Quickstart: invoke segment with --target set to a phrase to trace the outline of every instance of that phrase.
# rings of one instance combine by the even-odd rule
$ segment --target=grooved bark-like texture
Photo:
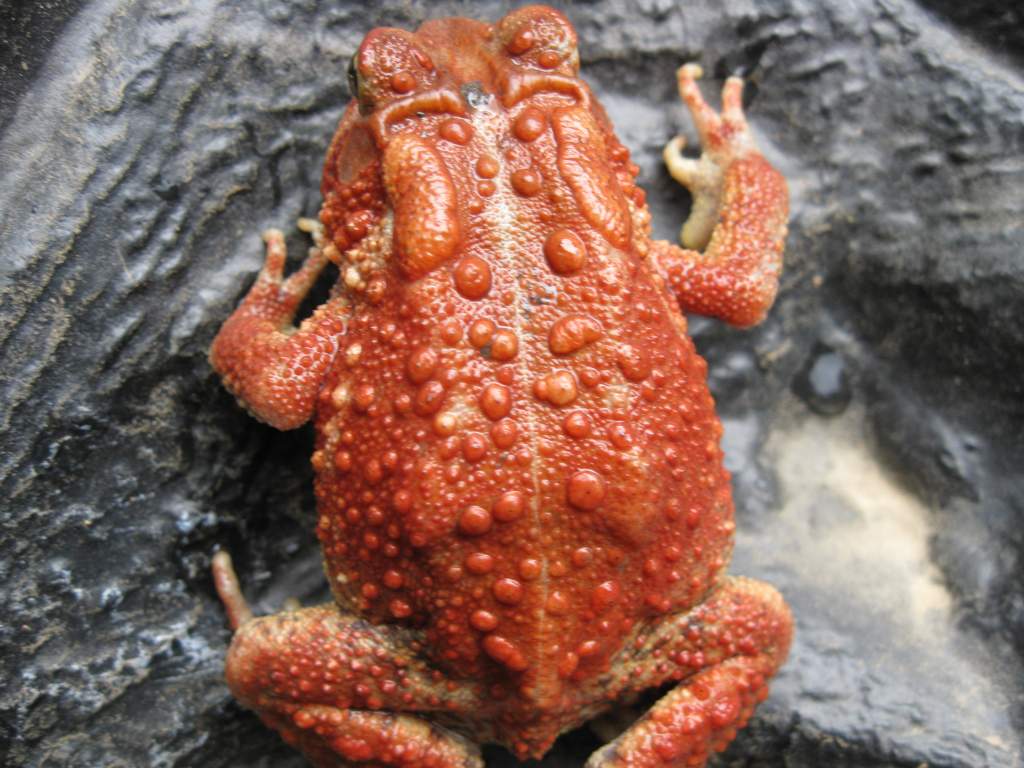
[[[797,615],[797,642],[772,694],[718,766],[1007,766],[1021,764],[1024,690],[1024,474],[1024,231],[1024,15],[1009,4],[849,0],[693,3],[630,0],[567,5],[580,37],[583,67],[641,168],[659,237],[674,238],[689,200],[660,166],[660,146],[688,123],[675,95],[674,69],[688,59],[704,65],[709,90],[733,70],[746,74],[749,117],[769,156],[790,179],[794,212],[780,299],[764,325],[744,333],[696,318],[691,327],[709,365],[737,495],[739,529],[733,571],[769,580],[783,590]],[[262,263],[261,228],[284,227],[295,259],[308,247],[291,222],[318,209],[319,164],[346,99],[347,59],[371,26],[413,27],[429,15],[501,16],[503,3],[391,2],[371,10],[366,3],[270,0],[258,3],[98,0],[84,3],[10,4],[0,14],[0,499],[0,761],[9,766],[299,766],[301,761],[229,697],[220,677],[228,632],[207,571],[216,545],[229,548],[258,611],[278,610],[286,597],[326,598],[314,536],[308,432],[282,434],[256,424],[223,392],[206,361],[206,347]],[[582,731],[560,741],[544,766],[579,766],[598,741]],[[489,765],[510,766],[508,754],[488,749]]]

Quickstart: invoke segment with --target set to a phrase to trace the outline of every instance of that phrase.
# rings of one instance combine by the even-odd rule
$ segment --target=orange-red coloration
[[[496,383],[491,383],[486,386],[481,393],[479,399],[480,410],[490,419],[496,421],[507,415],[511,408],[511,396],[507,387]]]
[[[483,632],[487,632],[496,628],[499,622],[498,618],[491,612],[484,610],[476,610],[470,617],[470,623],[474,628]]]
[[[466,558],[466,568],[473,573],[480,575],[488,573],[492,571],[494,566],[494,561],[493,557],[485,553],[474,552]]]
[[[460,145],[465,145],[469,143],[473,136],[473,127],[463,119],[453,118],[443,122],[438,129],[439,136],[444,139]]]
[[[524,591],[521,582],[510,578],[503,578],[496,581],[493,586],[492,590],[496,599],[501,603],[508,605],[514,605],[519,603],[523,598]]]
[[[409,378],[413,383],[420,384],[428,380],[431,376],[436,368],[438,360],[438,356],[435,350],[427,346],[419,348],[412,353],[408,359],[406,368]]]
[[[495,502],[493,508],[493,514],[496,519],[502,522],[512,522],[521,517],[525,509],[525,501],[523,493],[516,491],[509,491],[498,498]]]
[[[285,280],[283,235],[268,231],[266,267],[214,342],[210,358],[230,390],[260,419],[286,430],[314,419],[317,526],[335,604],[252,620],[226,557],[217,556],[215,581],[237,631],[228,658],[227,679],[236,696],[318,765],[482,766],[478,742],[501,742],[523,758],[543,755],[558,734],[649,688],[675,684],[638,723],[591,757],[587,768],[702,765],[742,727],[788,650],[792,623],[782,599],[766,584],[725,576],[734,527],[730,490],[704,364],[687,336],[681,307],[745,325],[759,321],[774,299],[787,217],[786,183],[757,150],[743,119],[737,78],[726,81],[721,116],[703,102],[691,64],[678,72],[679,92],[694,116],[707,160],[683,159],[675,142],[665,154],[671,173],[695,192],[694,210],[683,240],[702,241],[703,253],[652,239],[636,168],[577,69],[576,34],[558,11],[530,5],[493,25],[456,18],[429,22],[414,33],[389,28],[371,31],[355,56],[356,94],[333,139],[324,168],[322,228],[306,265]],[[328,261],[341,269],[332,297],[295,329],[294,312]]]
[[[509,448],[515,443],[518,436],[518,428],[515,422],[508,419],[503,419],[493,426],[490,431],[491,437],[496,446],[500,448]]]
[[[555,406],[562,406],[567,405],[575,401],[578,393],[576,379],[573,373],[567,370],[557,370],[536,382],[534,386],[534,394],[540,400],[546,401]]]
[[[584,412],[575,412],[567,415],[563,422],[563,429],[569,435],[575,438],[583,438],[589,436],[591,432],[591,423],[587,416]]]
[[[557,157],[559,170],[572,191],[583,217],[615,247],[624,248],[629,244],[630,222],[625,196],[620,186],[613,177],[613,169],[608,165],[592,162],[593,153],[606,154],[601,131],[590,113],[577,107],[553,110],[552,116],[557,145]]]
[[[588,344],[597,341],[602,335],[601,327],[597,321],[587,315],[568,315],[556,321],[551,327],[549,334],[549,347],[552,353],[558,355],[568,355],[581,349]]]
[[[510,180],[512,187],[516,193],[523,197],[532,197],[540,192],[542,183],[541,179],[538,173],[530,168],[524,168],[513,171],[510,175]]]
[[[528,668],[528,661],[514,643],[503,637],[491,634],[485,637],[482,644],[485,652],[496,661],[506,666],[512,671],[521,672]]]
[[[493,360],[502,362],[512,360],[516,355],[518,351],[518,338],[514,332],[505,328],[496,332],[493,338],[490,349],[490,355]]]
[[[533,107],[528,107],[521,112],[515,119],[512,126],[513,134],[519,139],[524,142],[531,142],[540,136],[544,131],[546,127],[546,117],[544,112],[537,108]]]
[[[592,470],[586,469],[575,472],[568,478],[566,494],[569,504],[578,509],[585,510],[595,510],[605,498],[606,492],[605,482],[600,475]]]
[[[546,239],[544,245],[544,253],[551,270],[560,275],[569,275],[581,269],[585,265],[587,253],[585,245],[580,237],[570,230],[561,229],[553,231]]]
[[[394,200],[394,249],[403,277],[418,278],[441,265],[454,253],[459,241],[459,228],[454,184],[438,150],[418,136],[402,134],[389,144],[384,155],[385,178],[390,200]]]
[[[476,348],[480,348],[486,345],[492,338],[495,331],[495,326],[493,322],[487,319],[478,319],[471,324],[468,337],[471,344]]]
[[[475,256],[467,256],[461,260],[455,268],[453,274],[455,286],[459,293],[466,298],[474,300],[484,298],[490,289],[492,278],[490,267],[485,261]]]
[[[497,160],[492,155],[482,155],[477,161],[475,168],[477,175],[484,179],[491,179],[496,176],[499,171],[500,167]]]
[[[478,506],[471,506],[464,510],[459,518],[457,527],[458,531],[468,536],[478,536],[487,533],[491,528],[493,523],[493,519],[490,512]]]

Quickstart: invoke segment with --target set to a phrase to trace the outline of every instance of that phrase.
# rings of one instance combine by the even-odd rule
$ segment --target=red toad
[[[587,766],[700,766],[744,725],[788,651],[793,623],[780,595],[764,583],[726,576],[734,528],[729,476],[722,464],[721,426],[682,312],[696,312],[744,327],[759,322],[775,298],[788,212],[787,185],[756,148],[741,111],[741,80],[726,80],[721,116],[703,102],[695,64],[678,70],[678,88],[696,123],[704,151],[699,160],[682,158],[678,139],[665,148],[669,170],[695,197],[680,246],[649,238],[649,216],[634,166],[589,87],[579,77],[575,31],[561,13],[538,5],[514,11],[494,25],[458,18],[425,22],[416,33],[384,28],[369,33],[351,63],[352,96],[326,158],[319,224],[306,223],[316,242],[302,268],[284,279],[284,236],[271,229],[261,276],[212,344],[211,361],[226,385],[255,417],[283,430],[314,421],[318,534],[335,603],[253,619],[225,553],[215,558],[215,578],[235,631],[226,675],[234,695],[318,766],[481,766],[480,743],[497,742],[523,758],[542,756],[558,735],[649,688],[675,684],[637,723],[591,757]],[[296,328],[295,310],[328,261],[340,272],[329,299]]]

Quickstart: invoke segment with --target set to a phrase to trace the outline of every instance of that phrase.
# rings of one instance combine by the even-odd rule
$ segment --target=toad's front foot
[[[328,262],[320,247],[313,248],[301,268],[287,278],[283,277],[286,254],[284,236],[279,230],[269,229],[263,235],[267,245],[265,264],[256,281],[241,304],[224,324],[211,346],[210,361],[228,388],[249,411],[264,422],[281,429],[295,428],[306,422],[312,413],[315,395],[336,353],[347,326],[347,307],[344,299],[336,296],[323,305],[297,329],[291,324],[296,311]]]
[[[701,66],[690,62],[677,70],[677,83],[680,96],[689,108],[697,130],[703,153],[697,160],[682,156],[686,138],[678,135],[664,147],[663,157],[670,174],[690,191],[694,198],[692,211],[681,232],[680,239],[684,247],[702,251],[707,245],[716,223],[724,187],[723,181],[725,170],[735,159],[756,151],[742,108],[742,79],[736,76],[727,78],[722,93],[722,110],[720,115],[706,103],[696,82],[702,75]]]
[[[696,81],[702,74],[698,64],[686,64],[677,71],[678,92],[692,114],[703,149],[699,160],[682,156],[685,140],[678,136],[666,145],[663,154],[668,171],[693,194],[693,207],[679,234],[683,248],[664,241],[654,241],[652,252],[655,263],[675,293],[684,310],[719,318],[734,325],[747,326],[759,322],[775,299],[788,215],[788,195],[785,180],[765,159],[756,146],[742,109],[742,80],[738,77],[727,78],[722,93],[721,115],[705,102]]]

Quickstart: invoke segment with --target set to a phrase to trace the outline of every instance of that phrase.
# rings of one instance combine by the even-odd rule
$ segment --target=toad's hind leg
[[[468,687],[438,682],[441,678],[416,656],[416,635],[402,628],[374,625],[340,612],[334,604],[251,619],[228,556],[220,553],[214,563],[214,580],[233,624],[239,621],[228,655],[225,675],[234,696],[303,753],[318,768],[343,768],[347,766],[410,768],[483,768],[479,748],[463,737],[432,722],[433,717],[451,717],[473,710],[473,693]]]
[[[725,582],[704,603],[687,614],[668,617],[654,625],[638,639],[634,656],[612,680],[601,683],[624,697],[648,688],[680,681],[617,739],[595,752],[586,763],[586,768],[679,768],[686,766],[704,766],[712,751],[724,749],[750,717],[756,704],[767,695],[767,682],[786,658],[792,634],[792,618],[779,593],[765,583],[735,577]]]
[[[758,151],[741,108],[742,79],[730,76],[723,89],[720,116],[705,101],[695,81],[702,75],[699,65],[686,64],[677,73],[679,93],[694,118],[703,150],[699,160],[682,156],[684,138],[678,137],[667,144],[663,155],[670,174],[693,194],[693,208],[680,233],[682,248],[666,241],[652,242],[653,260],[685,311],[716,317],[739,327],[758,323],[772,304],[776,293],[788,215],[788,193],[785,180]]]

